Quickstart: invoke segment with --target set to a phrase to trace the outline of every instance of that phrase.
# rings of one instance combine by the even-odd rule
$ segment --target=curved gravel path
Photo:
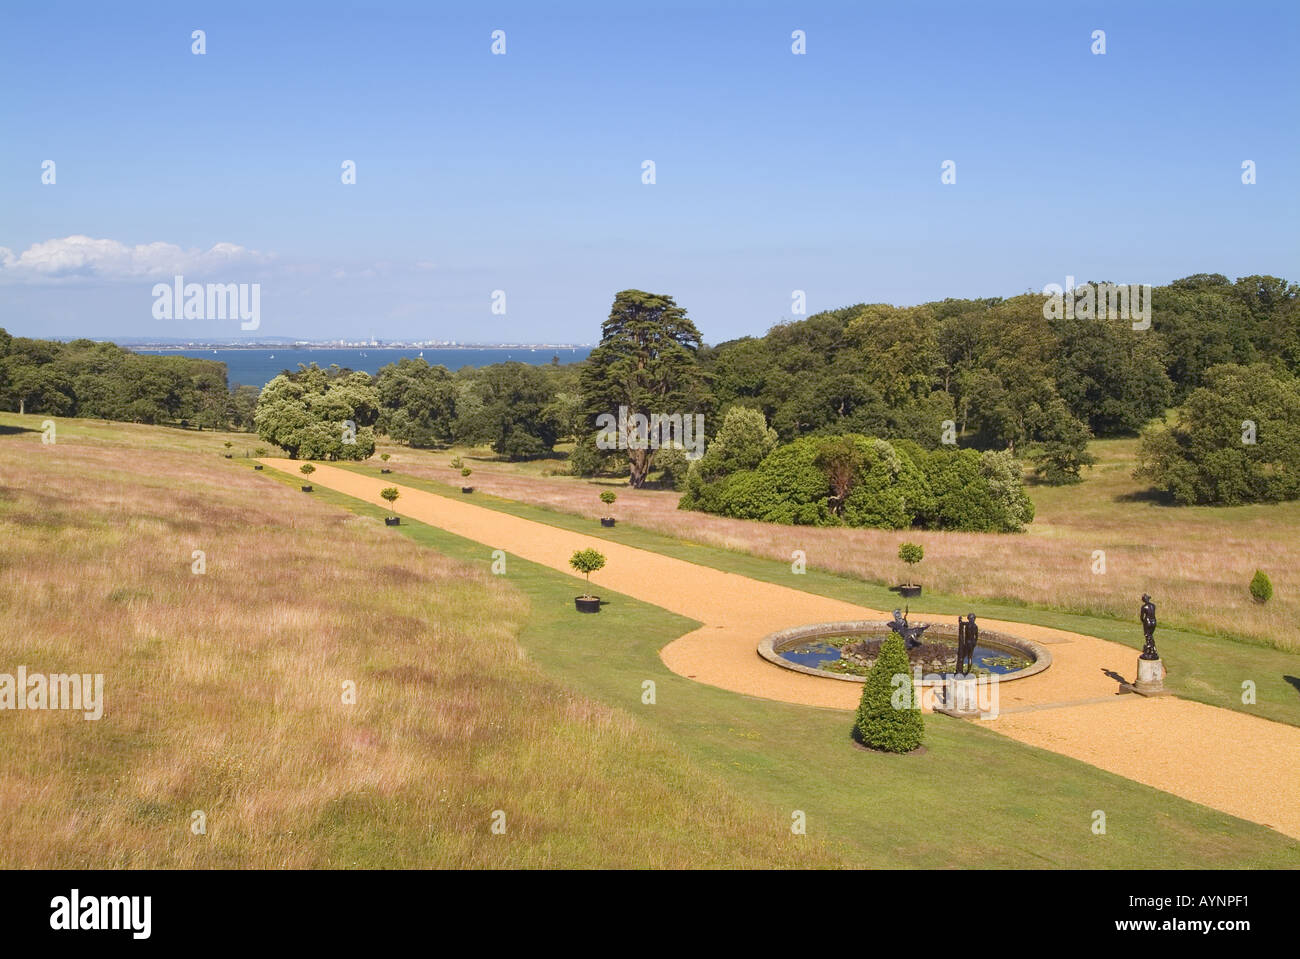
[[[1137,654],[1134,649],[1085,635],[1040,626],[981,618],[983,628],[1015,634],[1050,646],[1054,663],[1043,674],[1000,685],[1000,715],[986,725],[1015,740],[1067,755],[1113,773],[1300,838],[1300,728],[1170,696],[1150,699],[1118,693],[1112,674],[1133,678]],[[462,501],[318,463],[310,482],[391,510],[378,493],[390,485],[402,491],[394,512],[569,574],[568,559],[575,549],[596,547],[610,560],[594,581],[601,592],[615,591],[683,615],[703,624],[659,651],[665,666],[682,676],[735,692],[790,703],[848,710],[857,707],[861,685],[786,671],[758,657],[756,647],[762,637],[780,628],[825,621],[890,618],[885,612],[811,594],[790,586],[768,583],[518,517]],[[288,473],[296,473],[297,461],[269,458],[260,462]],[[921,613],[927,621],[954,623],[956,617]],[[1051,783],[1034,783],[1026,789],[1051,789]]]

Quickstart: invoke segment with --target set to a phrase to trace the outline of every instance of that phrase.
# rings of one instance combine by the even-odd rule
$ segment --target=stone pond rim
[[[780,667],[809,675],[848,682],[865,683],[867,676],[838,673],[806,666],[787,660],[780,655],[782,651],[799,643],[823,637],[862,634],[890,635],[889,623],[884,621],[841,621],[791,627],[770,634],[758,643],[757,652],[762,658]],[[1000,648],[1030,656],[1033,661],[1023,669],[998,675],[998,682],[1008,682],[1026,678],[1042,672],[1051,665],[1052,656],[1045,646],[1034,641],[1000,632],[980,629],[980,646]],[[928,631],[947,639],[955,639],[956,626],[947,624],[933,624]],[[945,680],[924,678],[921,686],[939,686]]]

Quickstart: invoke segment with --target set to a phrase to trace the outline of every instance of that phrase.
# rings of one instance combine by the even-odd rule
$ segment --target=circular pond
[[[858,682],[864,682],[884,640],[893,634],[887,622],[859,621],[817,624],[786,629],[765,638],[759,645],[759,654],[770,662],[788,669],[829,678]],[[972,675],[996,675],[1001,682],[1019,679],[1041,672],[1051,664],[1051,654],[1037,642],[982,628],[974,653]],[[922,671],[924,685],[936,685],[955,672],[957,657],[957,629],[956,625],[934,624],[927,628],[919,643],[908,650],[910,665]]]

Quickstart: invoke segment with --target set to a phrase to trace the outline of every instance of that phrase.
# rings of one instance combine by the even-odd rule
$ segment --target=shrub
[[[386,463],[390,460],[391,454],[387,452],[380,454],[380,460]]]
[[[583,598],[592,598],[590,592],[590,574],[604,568],[607,558],[593,547],[573,552],[569,562],[572,568],[586,576],[587,580],[587,592]]]
[[[853,433],[838,437],[804,437],[774,449],[754,470],[742,470],[711,481],[701,461],[691,468],[679,507],[733,517],[788,524],[867,526],[902,530],[915,525],[969,531],[1018,531],[1033,518],[1033,504],[1025,494],[1019,464],[1009,452],[940,449],[928,452],[912,441],[889,442]]]
[[[602,503],[606,505],[611,505],[616,501],[617,497],[614,492],[606,490],[599,493],[599,498]]]
[[[1273,588],[1269,577],[1262,571],[1257,569],[1249,585],[1249,589],[1252,596],[1257,602],[1266,603],[1272,598]]]
[[[301,473],[308,476],[314,472],[316,468],[310,463],[304,463],[299,468]]]
[[[981,453],[968,449],[953,450],[941,449],[922,454],[926,481],[933,498],[930,506],[918,517],[926,527],[973,532],[1017,532],[1033,520],[1034,506],[1025,493],[1019,464],[1009,451],[987,451]]]
[[[464,464],[460,456],[453,456],[450,461],[450,467],[454,469],[461,469]]]
[[[922,472],[911,458],[900,454],[893,444],[879,439],[856,437],[860,455],[861,471],[844,505],[843,519],[847,525],[895,529],[907,528],[913,525],[918,515],[929,506],[932,498]]]
[[[472,475],[472,469],[468,467],[464,467],[460,470],[462,477],[467,478]]]
[[[400,492],[396,487],[390,487],[383,489],[380,493],[381,497],[387,501],[391,505],[399,498]]]
[[[919,705],[913,701],[911,669],[902,638],[892,634],[881,645],[879,654],[866,680],[855,720],[856,729],[862,742],[869,747],[895,753],[908,753],[921,745],[924,734],[924,725]],[[895,682],[897,676],[904,678]]]
[[[987,486],[994,508],[995,529],[1006,532],[1017,532],[1033,521],[1035,513],[1034,505],[1024,490],[1021,466],[1012,453],[1006,450],[988,450],[980,454],[980,476]]]
[[[657,451],[654,461],[654,467],[660,470],[659,483],[661,487],[680,491],[685,489],[692,462],[687,458],[686,451],[675,441],[663,446]]]
[[[587,477],[599,475],[603,466],[602,451],[597,447],[595,433],[589,433],[581,435],[569,456],[568,465],[570,475]]]
[[[756,468],[777,445],[777,433],[768,427],[762,412],[741,407],[732,407],[727,413],[722,425],[703,456],[698,460],[701,476],[708,483],[737,472]]]

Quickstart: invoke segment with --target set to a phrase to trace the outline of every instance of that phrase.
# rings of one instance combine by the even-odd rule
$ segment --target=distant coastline
[[[103,340],[99,342],[112,342],[131,350],[153,352],[195,350],[264,350],[268,349],[309,350],[371,349],[378,350],[546,350],[591,350],[591,344],[561,343],[468,343],[433,341],[381,341],[377,342],[357,341],[338,341],[310,342],[293,340],[248,342],[194,341],[150,341],[120,338]]]
[[[567,345],[507,345],[491,347],[463,344],[437,346],[359,345],[240,344],[236,346],[209,344],[118,344],[139,354],[179,356],[218,361],[226,364],[228,383],[261,387],[282,372],[296,370],[300,364],[315,364],[323,368],[333,366],[375,374],[383,367],[405,358],[422,360],[432,366],[442,365],[452,370],[468,367],[477,368],[500,363],[517,362],[533,365],[555,365],[582,362],[591,351],[591,347]]]

